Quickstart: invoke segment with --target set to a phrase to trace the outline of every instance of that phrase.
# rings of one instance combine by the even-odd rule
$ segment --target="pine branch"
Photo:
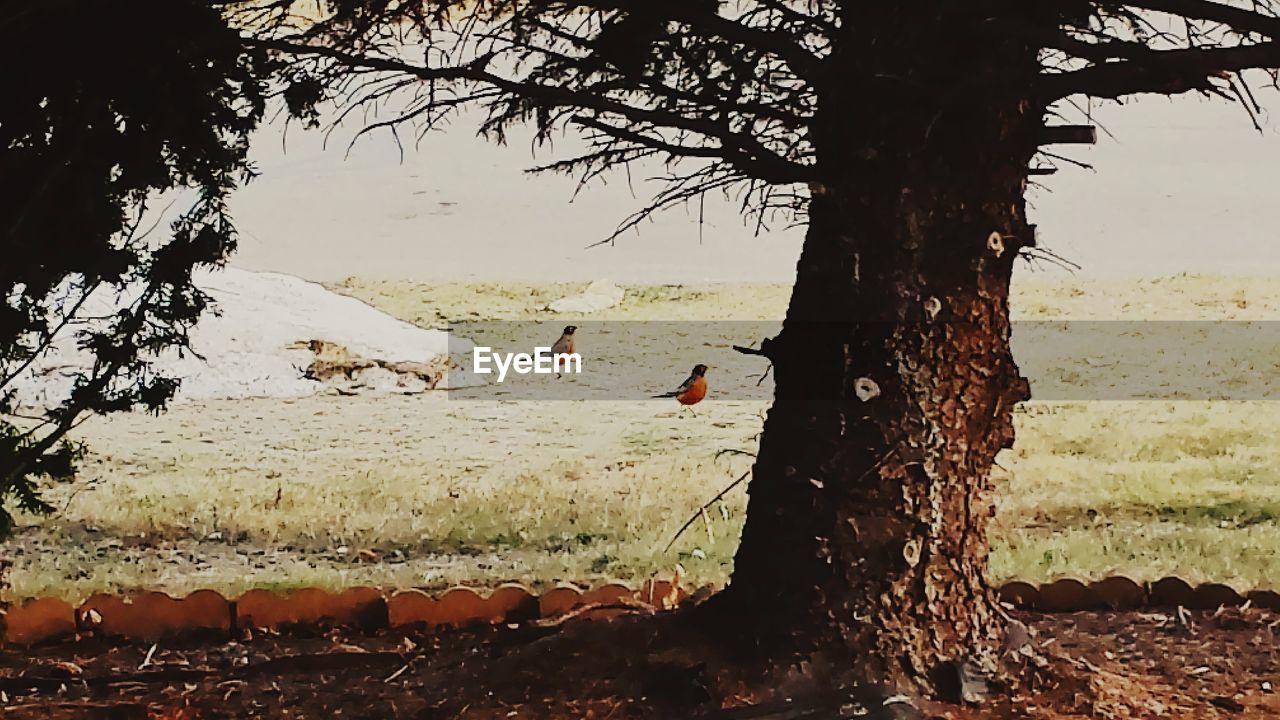
[[[1222,24],[1242,32],[1256,33],[1273,39],[1280,38],[1280,17],[1256,11],[1206,0],[1103,0],[1097,4],[1101,7],[1114,6],[1124,6],[1137,9],[1158,12],[1190,20],[1208,21]],[[1255,7],[1275,7],[1273,2],[1254,2]]]
[[[1253,68],[1280,67],[1280,42],[1270,41],[1251,45],[1202,49],[1152,50],[1134,59],[1095,65],[1077,70],[1043,75],[1038,89],[1045,100],[1052,101],[1078,94],[1114,99],[1127,95],[1146,93],[1177,94],[1194,90],[1209,91],[1215,90],[1210,78],[1223,78],[1228,73]]]

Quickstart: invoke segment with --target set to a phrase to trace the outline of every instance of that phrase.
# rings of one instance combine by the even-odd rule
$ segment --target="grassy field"
[[[720,450],[752,450],[767,403],[757,399],[706,402],[694,418],[658,401],[523,402],[451,401],[437,394],[417,397],[315,397],[292,401],[255,400],[178,406],[161,418],[133,415],[87,423],[79,433],[93,451],[79,479],[49,488],[60,513],[49,519],[30,518],[6,551],[15,558],[14,596],[55,594],[77,599],[92,592],[143,587],[182,592],[205,586],[233,593],[249,587],[345,586],[360,583],[438,588],[457,583],[641,580],[682,566],[690,582],[724,582],[729,572],[746,496],[739,488],[665,552],[664,547],[689,514],[746,470],[749,458],[716,455]],[[1276,436],[1280,405],[1270,402],[1150,401],[1030,402],[1018,414],[1019,443],[1000,458],[1000,506],[993,530],[992,574],[998,579],[1102,576],[1116,571],[1150,578],[1172,573],[1252,587],[1280,585],[1280,503],[1272,492],[1280,478]],[[1030,280],[1016,286],[1015,313],[1025,319],[1280,319],[1280,291],[1264,280],[1180,277],[1139,284]],[[432,326],[470,318],[571,320],[538,309],[581,286],[431,284],[349,281],[340,289],[412,322]],[[787,288],[763,286],[630,287],[622,306],[592,316],[592,320],[776,320],[785,308]],[[1264,349],[1242,358],[1238,371],[1251,382],[1280,376]]]

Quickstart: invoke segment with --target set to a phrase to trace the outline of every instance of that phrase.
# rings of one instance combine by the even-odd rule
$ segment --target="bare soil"
[[[16,720],[40,718],[417,718],[590,718],[615,720],[665,718],[828,718],[856,716],[853,705],[824,696],[788,697],[786,685],[751,686],[732,670],[734,660],[706,651],[698,630],[675,615],[572,622],[556,627],[526,625],[489,628],[479,632],[358,634],[347,631],[250,637],[232,643],[194,640],[152,648],[97,639],[26,650],[11,648],[0,653],[0,717]],[[1161,611],[1119,613],[1019,614],[1047,667],[1025,673],[1020,689],[998,692],[981,708],[921,702],[922,718],[1268,718],[1280,716],[1280,614],[1246,608],[1207,612]]]

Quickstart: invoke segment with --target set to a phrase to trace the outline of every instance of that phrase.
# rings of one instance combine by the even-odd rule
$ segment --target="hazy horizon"
[[[248,269],[281,271],[324,282],[355,276],[379,279],[577,281],[608,278],[621,283],[791,282],[802,239],[803,229],[774,230],[757,236],[733,204],[718,196],[707,196],[704,225],[699,227],[697,206],[665,212],[605,247],[586,248],[611,234],[618,222],[645,204],[653,189],[642,179],[661,170],[657,164],[633,173],[634,196],[622,171],[608,177],[607,184],[588,187],[571,203],[576,180],[560,176],[529,176],[524,169],[582,148],[578,139],[566,136],[535,157],[526,136],[515,136],[505,148],[474,137],[475,125],[463,118],[417,143],[405,136],[403,162],[394,137],[386,131],[364,136],[346,157],[346,146],[359,124],[336,130],[325,150],[322,133],[274,124],[260,131],[252,153],[263,175],[236,194],[231,205],[243,238],[232,264]],[[1150,277],[1186,272],[1256,276],[1280,272],[1280,255],[1270,215],[1280,184],[1280,132],[1263,116],[1264,132],[1255,131],[1241,105],[1182,96],[1175,99],[1153,98],[1097,109],[1094,117],[1104,129],[1096,147],[1065,146],[1052,149],[1095,166],[1095,172],[1063,164],[1056,175],[1036,179],[1047,189],[1031,192],[1031,220],[1039,225],[1041,245],[1082,266],[1081,278]],[[1262,104],[1280,105],[1275,93],[1266,93]],[[1065,271],[1049,268],[1041,276],[1065,275]]]

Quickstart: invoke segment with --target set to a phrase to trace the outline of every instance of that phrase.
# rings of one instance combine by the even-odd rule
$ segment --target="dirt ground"
[[[763,699],[735,684],[717,663],[695,662],[662,646],[651,629],[662,617],[572,622],[556,628],[511,625],[478,632],[353,634],[339,631],[307,636],[263,636],[232,642],[124,646],[96,639],[23,651],[12,649],[0,653],[0,716],[14,720],[42,718],[417,718],[672,718],[825,718],[858,716],[849,702],[805,697]],[[1028,674],[1024,689],[999,693],[983,708],[920,702],[924,718],[1266,718],[1280,716],[1280,615],[1245,607],[1211,612],[1160,611],[1124,613],[1020,614],[1049,670]],[[681,636],[696,645],[695,629]]]

